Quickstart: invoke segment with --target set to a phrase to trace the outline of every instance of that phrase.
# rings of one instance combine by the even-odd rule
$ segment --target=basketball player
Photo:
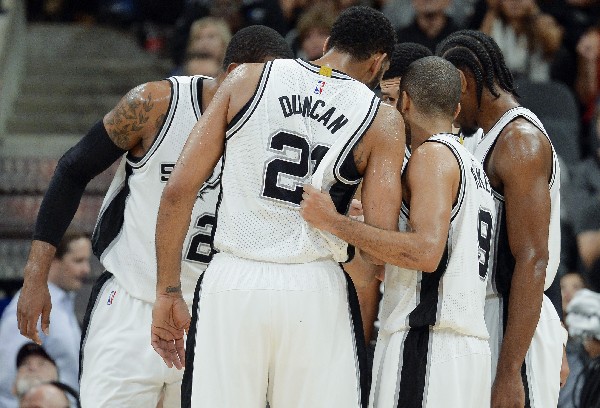
[[[490,335],[490,346],[492,353],[492,407],[556,407],[559,393],[561,364],[566,334],[560,323],[559,316],[544,292],[555,278],[560,254],[559,193],[560,168],[555,151],[542,124],[532,112],[520,106],[515,97],[512,77],[501,52],[492,38],[476,31],[464,30],[451,35],[441,44],[438,53],[460,69],[464,77],[461,101],[462,110],[456,121],[469,133],[478,128],[483,128],[483,138],[476,146],[475,155],[483,164],[493,190],[498,227],[493,237],[492,256],[489,265],[490,281],[486,303],[486,322]]]
[[[225,407],[262,407],[268,402],[272,407],[365,407],[368,401],[368,374],[364,370],[364,339],[353,285],[337,263],[348,260],[348,244],[309,227],[299,215],[302,185],[319,174],[323,186],[331,192],[339,212],[345,213],[363,176],[362,198],[365,221],[386,229],[397,229],[401,193],[400,176],[404,138],[402,118],[393,107],[383,104],[371,90],[380,80],[395,42],[395,31],[383,14],[369,7],[350,7],[339,15],[325,45],[325,55],[316,61],[286,60],[240,66],[223,84],[208,109],[193,130],[163,194],[157,224],[158,283],[152,330],[153,346],[170,367],[183,359],[183,332],[190,325],[184,384],[191,383],[188,406]],[[192,325],[181,294],[179,256],[193,202],[192,195],[210,174],[222,152],[225,156],[214,246],[218,250],[197,287]],[[207,161],[192,160],[199,154]],[[391,200],[380,199],[389,193]]]
[[[453,121],[459,109],[461,83],[459,71],[447,61],[433,56],[420,59],[411,64],[401,80],[401,98],[398,103],[407,127],[407,136],[413,153],[402,176],[404,198],[399,232],[384,231],[352,220],[336,213],[329,197],[310,186],[305,187],[302,215],[311,225],[329,232],[394,266],[386,268],[385,287],[381,313],[381,327],[376,347],[370,403],[371,407],[401,407],[405,408],[438,407],[480,408],[490,406],[490,354],[484,316],[487,270],[491,234],[494,228],[493,201],[488,181],[479,162],[451,134]],[[475,372],[477,376],[476,386],[473,377]]]
[[[240,63],[265,61],[278,57],[291,57],[291,51],[282,37],[269,27],[253,26],[237,32],[228,46],[223,64],[223,73],[215,79],[200,76],[174,77],[161,81],[147,83],[134,88],[75,146],[61,158],[40,210],[31,252],[24,273],[25,281],[18,307],[20,332],[39,343],[36,323],[42,314],[42,330],[49,330],[48,318],[51,306],[46,283],[48,268],[58,240],[73,217],[86,184],[95,176],[124,155],[104,201],[93,237],[94,251],[106,269],[93,289],[85,319],[81,351],[80,376],[82,405],[86,407],[155,407],[160,395],[164,393],[164,407],[180,407],[181,371],[166,368],[150,346],[149,328],[156,281],[154,230],[160,196],[190,131],[229,72]],[[193,294],[192,287],[210,259],[211,232],[218,194],[219,176],[218,171],[193,195],[194,209],[190,225],[186,229],[186,245],[177,258],[182,267],[186,288],[183,297],[187,305],[191,305]]]
[[[381,95],[382,101],[396,107],[399,98],[400,86],[400,81],[402,76],[406,71],[411,63],[421,58],[433,55],[430,49],[420,44],[416,43],[407,42],[401,43],[395,45],[394,50],[390,59],[390,67],[384,74],[380,83]]]

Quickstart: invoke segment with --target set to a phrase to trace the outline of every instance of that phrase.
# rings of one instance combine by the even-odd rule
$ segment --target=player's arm
[[[191,214],[199,189],[212,173],[223,152],[227,125],[232,118],[251,97],[256,88],[261,71],[255,64],[238,66],[236,75],[229,75],[219,88],[207,109],[192,130],[165,187],[161,198],[156,227],[157,278],[156,299],[153,309],[152,334],[152,345],[168,366],[180,369],[185,365],[183,339],[184,331],[189,328],[190,318],[187,306],[183,300],[180,281],[181,271],[181,256],[184,239],[189,227]]]
[[[456,159],[448,148],[440,144],[426,143],[417,149],[412,155],[407,168],[407,186],[411,193],[410,204],[410,215],[411,231],[405,232],[388,231],[358,222],[331,211],[330,204],[324,200],[328,198],[313,189],[307,194],[303,206],[303,216],[316,227],[328,231],[384,261],[404,268],[432,272],[436,270],[442,257],[448,235],[452,205],[456,197],[460,180],[460,171]]]
[[[57,246],[73,218],[87,184],[96,176],[108,168],[127,151],[139,150],[146,140],[153,140],[163,121],[170,97],[170,88],[168,82],[162,81],[141,85],[133,89],[105,116],[103,121],[98,121],[77,144],[70,149],[61,157],[42,201],[36,222],[32,245],[24,271],[24,283],[18,303],[17,315],[20,332],[25,336],[39,343],[41,342],[37,330],[38,319],[42,314],[42,330],[47,333],[49,329],[49,318],[51,306],[47,283],[48,274]]]
[[[515,259],[515,266],[511,284],[511,291],[509,299],[508,320],[499,357],[496,377],[492,391],[492,406],[503,406],[504,400],[508,398],[522,404],[524,400],[524,391],[521,378],[521,367],[530,344],[540,316],[548,257],[548,242],[551,204],[548,184],[551,171],[552,155],[550,145],[546,137],[536,129],[517,121],[508,126],[503,136],[499,139],[490,159],[493,166],[493,174],[500,178],[504,189],[508,239],[511,252]]]
[[[405,147],[404,123],[400,114],[395,108],[385,104],[381,104],[377,116],[361,142],[354,152],[355,160],[357,167],[363,176],[361,193],[364,221],[367,224],[381,229],[397,231],[402,198],[401,173]],[[363,253],[364,259],[374,264],[383,265],[383,260],[374,258],[372,253]]]

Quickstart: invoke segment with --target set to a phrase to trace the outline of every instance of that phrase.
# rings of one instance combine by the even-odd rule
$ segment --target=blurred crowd
[[[562,157],[562,248],[560,272],[564,311],[572,316],[565,319],[572,335],[568,348],[571,376],[561,396],[560,407],[572,407],[573,393],[584,396],[589,387],[598,387],[600,383],[586,384],[580,378],[590,378],[585,372],[596,372],[591,377],[600,379],[600,253],[600,40],[600,0],[271,0],[27,0],[28,21],[98,23],[134,30],[145,50],[172,59],[172,70],[165,75],[218,75],[230,36],[242,27],[255,24],[269,25],[286,37],[298,58],[309,60],[318,58],[337,14],[345,8],[357,4],[366,4],[383,11],[397,30],[399,42],[417,42],[435,51],[437,44],[449,34],[462,28],[478,29],[492,36],[501,48],[508,66],[525,94],[526,84],[555,84],[560,88],[537,88],[543,103],[558,105],[559,112],[573,100],[575,124],[553,139],[554,144],[570,143],[576,154]],[[569,98],[564,99],[545,93],[544,89],[564,89]]]

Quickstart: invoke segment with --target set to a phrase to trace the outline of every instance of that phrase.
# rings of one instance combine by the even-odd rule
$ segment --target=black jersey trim
[[[196,342],[198,317],[199,311],[199,304],[201,293],[204,274],[201,274],[198,279],[194,293],[194,297],[192,307],[192,315],[186,342],[185,359],[186,363],[181,386],[181,408],[191,408],[191,404],[193,384],[193,373]]]
[[[113,274],[105,270],[99,277],[92,288],[83,321],[82,330],[82,334],[80,342],[79,359],[79,380],[81,380],[83,369],[84,351],[88,332],[92,316],[100,298],[99,297],[102,292],[105,285],[113,276]]]
[[[166,116],[161,127],[146,154],[139,158],[132,156],[130,152],[127,153],[126,158],[128,162],[134,169],[138,169],[144,166],[161,145],[171,126],[178,105],[179,97],[179,87],[180,85],[178,81],[175,77],[170,77],[168,80],[171,86],[171,95]]]
[[[197,121],[203,113],[202,109],[203,91],[203,83],[204,77],[194,77],[190,83],[190,87],[191,101],[195,116]]]
[[[250,118],[258,106],[264,94],[270,74],[272,66],[272,61],[265,63],[256,89],[252,97],[233,118],[226,128],[226,139],[233,137],[245,124]]]
[[[493,149],[500,134],[508,124],[521,117],[523,118],[533,125],[544,134],[551,146],[552,154],[552,172],[548,183],[551,190],[557,178],[558,168],[558,160],[554,146],[549,136],[542,123],[536,115],[528,109],[522,106],[518,106],[512,108],[505,112],[499,120],[495,123],[487,134],[485,134],[480,142],[480,144],[484,142],[487,136],[493,133],[497,133],[484,152],[482,163],[484,163]],[[498,200],[504,201],[504,195],[492,188],[492,192]],[[495,130],[504,120],[505,122],[499,130]],[[506,116],[515,115],[507,121],[506,120]]]
[[[126,174],[121,189],[110,200],[108,205],[104,207],[99,217],[92,236],[92,249],[95,256],[99,259],[120,233],[124,223],[124,216],[127,199],[130,193],[129,180],[133,170],[130,164],[126,162],[125,167]]]
[[[452,152],[456,159],[460,169],[460,176],[459,189],[457,197],[457,201],[455,205],[453,205],[451,212],[451,216],[450,223],[454,220],[462,207],[466,193],[466,181],[465,166],[461,156],[457,150],[455,146],[450,143],[437,135],[434,135],[429,139],[424,142],[439,143],[445,145]]]
[[[417,329],[413,328],[409,329],[403,343],[402,365],[401,370],[397,402],[396,406],[404,408],[422,408],[425,398],[430,361],[430,346],[432,338],[431,328],[427,327]]]
[[[294,59],[298,64],[304,68],[314,73],[319,73],[321,66],[316,65],[306,61],[299,59]],[[336,79],[347,80],[355,80],[349,76],[341,71],[335,69],[331,69],[332,73],[331,77]]]
[[[352,152],[354,148],[362,139],[371,126],[377,115],[381,102],[381,101],[375,94],[371,101],[368,111],[363,120],[351,138],[349,138],[341,152],[338,156],[334,165],[334,176],[337,181],[350,185],[353,184],[359,184],[362,178],[355,169],[356,174],[349,177],[344,177],[342,174],[342,168],[346,162],[348,155]],[[355,166],[353,156],[351,162]]]
[[[349,309],[350,321],[353,332],[357,365],[357,374],[359,386],[359,403],[362,408],[367,408],[369,400],[369,396],[371,383],[371,370],[369,370],[367,358],[367,348],[366,346],[359,301],[355,287],[349,275],[343,269],[340,265],[346,279],[347,293],[347,297]]]

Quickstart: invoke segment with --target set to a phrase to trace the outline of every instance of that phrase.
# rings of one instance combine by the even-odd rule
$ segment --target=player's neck
[[[370,60],[363,62],[358,62],[349,55],[349,54],[338,52],[333,49],[329,51],[322,57],[310,62],[316,65],[323,66],[327,66],[333,69],[341,72],[359,81],[364,77],[369,68],[371,63]]]
[[[433,135],[444,133],[452,133],[452,121],[447,118],[424,117],[420,120],[410,123],[411,141],[411,148],[413,151],[417,148]]]
[[[477,120],[478,125],[483,129],[484,133],[488,133],[500,118],[509,110],[520,105],[517,101],[514,96],[504,91],[500,91],[500,97],[495,97],[485,89],[484,90]]]
[[[219,87],[225,78],[227,74],[223,73],[212,79],[206,79],[203,81],[202,92],[202,113],[206,110],[210,102],[211,102]]]

